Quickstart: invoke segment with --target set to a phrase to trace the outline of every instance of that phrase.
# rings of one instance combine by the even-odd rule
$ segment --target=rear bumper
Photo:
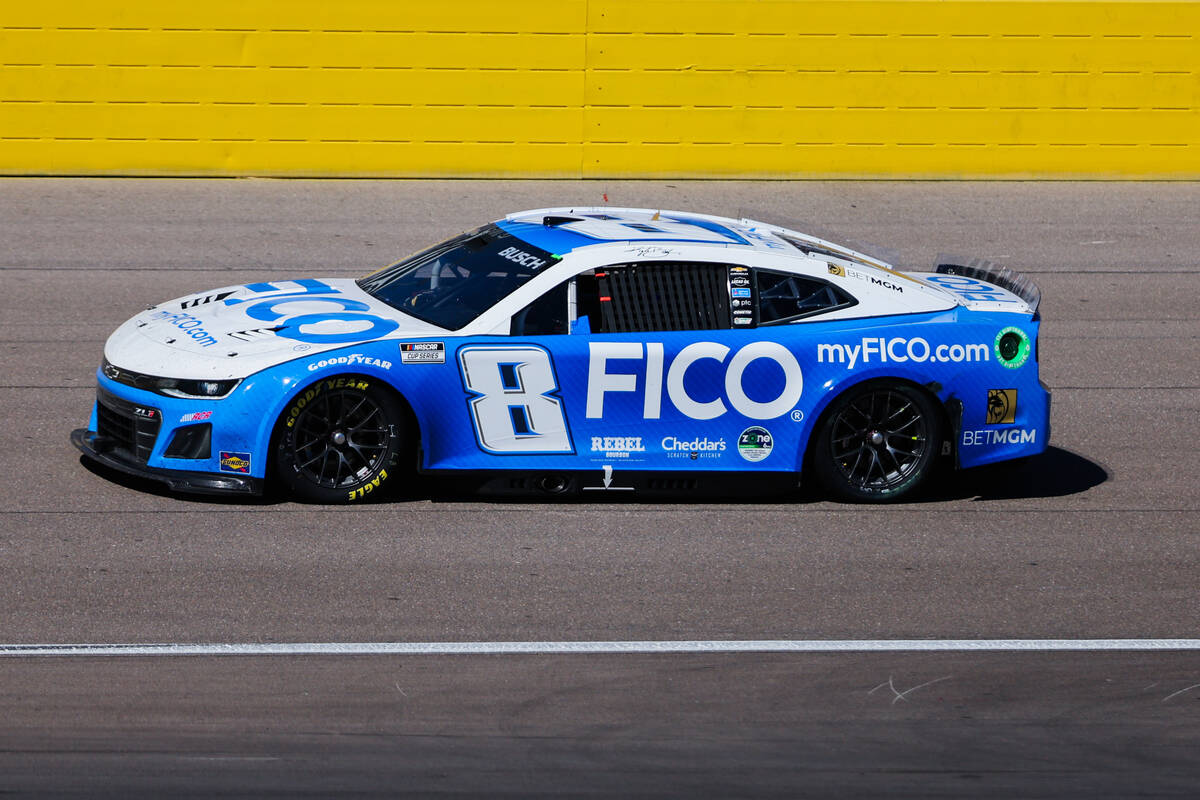
[[[87,457],[104,466],[127,474],[164,483],[172,490],[191,493],[229,495],[262,495],[264,487],[264,480],[246,475],[220,474],[156,468],[124,458],[122,451],[113,449],[112,442],[94,431],[83,429],[77,429],[71,432],[71,443]]]

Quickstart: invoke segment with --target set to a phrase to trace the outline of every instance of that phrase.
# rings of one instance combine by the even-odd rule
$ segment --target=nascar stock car
[[[943,460],[964,468],[1037,454],[1048,444],[1050,396],[1037,375],[1038,289],[1018,274],[976,263],[939,264],[934,272],[901,272],[868,255],[772,224],[681,212],[589,207],[528,210],[469,231],[362,278],[276,280],[204,291],[152,307],[120,326],[105,345],[90,423],[71,437],[83,454],[114,469],[164,482],[178,491],[261,493],[269,484],[310,502],[356,502],[410,484],[415,474],[467,479],[475,490],[585,496],[664,492],[730,492],[797,485],[801,473],[841,500],[873,502],[910,497]]]

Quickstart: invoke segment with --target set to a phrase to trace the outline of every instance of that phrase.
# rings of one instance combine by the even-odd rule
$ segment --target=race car
[[[930,272],[902,272],[864,253],[769,223],[683,212],[601,206],[521,211],[431,247],[360,279],[274,280],[209,290],[153,306],[120,326],[106,343],[91,420],[71,438],[88,459],[186,492],[260,494],[269,485],[305,502],[358,502],[415,485],[414,477],[454,478],[478,491],[592,498],[678,492],[707,496],[779,490],[810,479],[840,501],[879,502],[908,498],[926,483],[941,461],[964,468],[1035,455],[1048,445],[1050,396],[1038,375],[1039,291],[1012,271],[957,259]]]

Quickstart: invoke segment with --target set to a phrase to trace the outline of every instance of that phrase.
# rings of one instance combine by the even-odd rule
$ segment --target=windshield
[[[449,330],[462,328],[547,267],[557,262],[559,257],[534,247],[492,224],[451,239],[361,279],[357,283],[364,291],[405,313]]]

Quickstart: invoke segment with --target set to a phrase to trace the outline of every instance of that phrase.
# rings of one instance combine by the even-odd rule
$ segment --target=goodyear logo
[[[251,467],[251,454],[247,452],[239,452],[221,451],[219,454],[220,470],[226,472],[249,474]]]

